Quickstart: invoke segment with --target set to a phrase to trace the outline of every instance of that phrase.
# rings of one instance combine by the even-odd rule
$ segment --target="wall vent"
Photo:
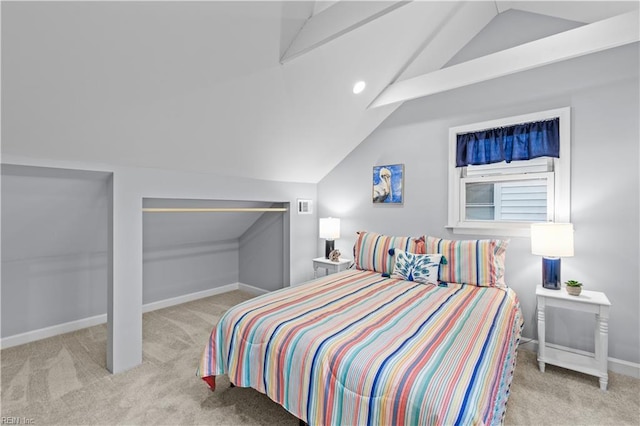
[[[298,199],[297,202],[298,209],[298,214],[312,214],[312,200],[306,199]]]

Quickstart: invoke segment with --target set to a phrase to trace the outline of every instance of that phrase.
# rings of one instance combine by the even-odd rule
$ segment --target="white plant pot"
[[[582,288],[582,286],[567,286],[566,289],[568,293],[569,294],[575,296],[579,296],[581,292]]]

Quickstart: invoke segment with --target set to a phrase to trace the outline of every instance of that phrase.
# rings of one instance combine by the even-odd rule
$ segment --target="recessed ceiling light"
[[[354,94],[358,94],[362,92],[366,86],[366,83],[363,81],[358,81],[353,87],[353,92]]]

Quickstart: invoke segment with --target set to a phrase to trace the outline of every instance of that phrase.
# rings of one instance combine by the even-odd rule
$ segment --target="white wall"
[[[448,129],[454,126],[549,109],[570,106],[572,110],[572,172],[571,219],[575,226],[575,257],[562,259],[562,278],[581,280],[587,289],[605,291],[612,303],[609,331],[609,356],[634,363],[640,362],[639,217],[639,117],[638,48],[636,44],[443,93],[405,103],[325,178],[318,184],[319,216],[341,217],[343,238],[336,241],[336,246],[344,253],[352,253],[356,230],[368,230],[397,235],[416,235],[427,234],[451,238],[475,238],[479,236],[455,236],[444,228],[447,222],[447,155]],[[517,293],[521,301],[525,319],[524,337],[536,338],[535,288],[541,282],[541,258],[531,254],[529,238],[511,238],[506,261],[506,281]],[[371,168],[376,164],[405,164],[405,201],[403,206],[371,205]],[[551,312],[546,336],[553,342],[593,351],[593,320],[565,312]],[[532,16],[523,21],[515,14],[497,23],[506,39],[512,31],[526,31]],[[536,16],[537,30],[546,23],[544,16]],[[476,45],[485,45],[481,39]]]

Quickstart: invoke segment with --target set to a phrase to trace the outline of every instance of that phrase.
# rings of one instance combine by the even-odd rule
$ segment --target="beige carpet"
[[[229,388],[226,377],[218,378],[218,390],[212,393],[195,375],[196,366],[213,325],[227,308],[252,296],[239,290],[178,306],[143,314],[143,365],[114,376],[105,370],[106,326],[98,326],[1,351],[1,417],[18,417],[22,424],[49,425],[59,424],[70,425],[133,425],[142,424],[165,425],[298,425],[297,419],[263,395],[251,389]],[[640,380],[610,372],[609,391],[600,392],[597,378],[549,366],[544,374],[538,371],[534,353],[521,350],[509,400],[505,423],[509,425],[606,425],[640,425]]]

